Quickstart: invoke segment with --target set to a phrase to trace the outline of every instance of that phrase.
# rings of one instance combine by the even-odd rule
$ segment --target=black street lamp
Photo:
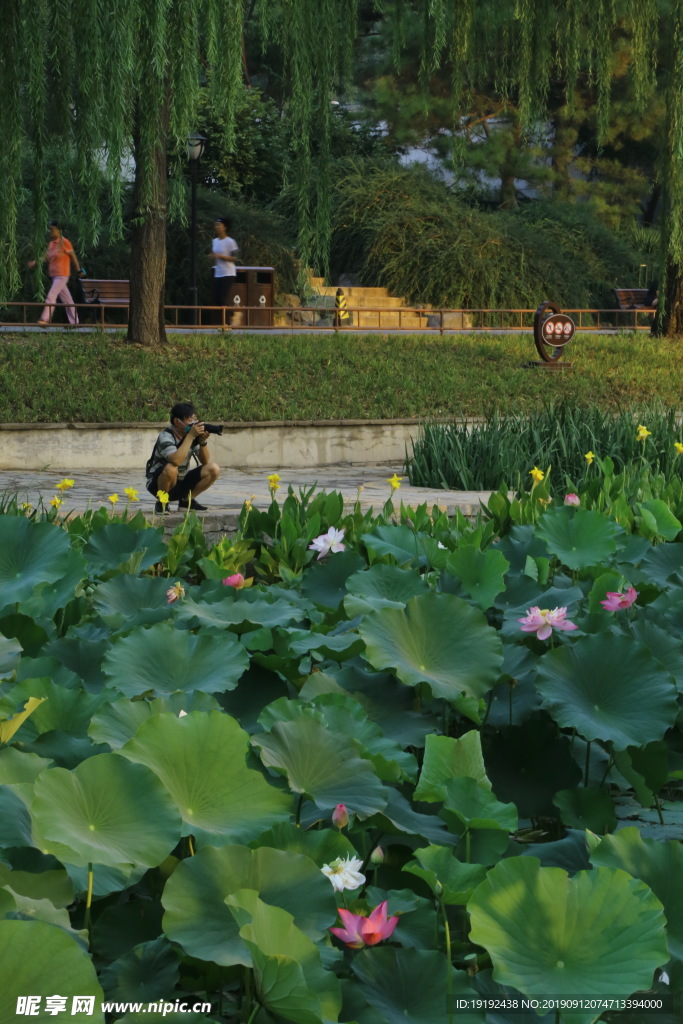
[[[199,163],[204,150],[206,139],[198,133],[194,133],[188,137],[187,146],[187,156],[191,166],[191,263],[190,274],[191,278],[190,297],[190,305],[196,307],[198,303],[196,252],[197,246],[197,229],[196,196]],[[193,323],[197,315],[196,310],[191,311]]]

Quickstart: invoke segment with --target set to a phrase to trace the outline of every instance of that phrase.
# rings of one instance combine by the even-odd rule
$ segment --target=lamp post
[[[198,303],[197,298],[197,277],[196,256],[197,230],[196,197],[199,162],[203,153],[206,138],[196,132],[188,137],[187,146],[187,156],[191,166],[191,263],[190,274],[191,278],[190,297],[190,305],[196,307]],[[194,322],[196,314],[194,309],[191,314]]]

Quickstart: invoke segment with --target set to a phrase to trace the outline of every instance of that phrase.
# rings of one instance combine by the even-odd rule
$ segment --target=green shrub
[[[519,490],[527,485],[529,471],[535,466],[544,470],[552,465],[554,477],[566,475],[575,480],[582,478],[587,466],[585,456],[589,451],[602,458],[611,458],[618,472],[627,466],[645,459],[655,471],[670,475],[681,475],[681,465],[675,443],[680,441],[681,427],[676,409],[658,406],[627,410],[614,414],[598,406],[581,407],[567,403],[550,403],[540,411],[507,415],[494,412],[479,424],[463,420],[446,423],[428,422],[422,428],[407,464],[411,485],[471,490],[497,489],[504,483]],[[645,441],[637,441],[637,426],[644,424],[652,433]]]

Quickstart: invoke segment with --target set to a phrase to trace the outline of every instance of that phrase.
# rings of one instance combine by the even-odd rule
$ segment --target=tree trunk
[[[130,303],[127,341],[149,347],[159,347],[167,342],[164,320],[164,303],[166,260],[167,166],[166,144],[168,131],[169,104],[167,99],[161,112],[162,120],[161,140],[154,152],[151,161],[145,161],[140,152],[140,128],[136,128],[134,140],[135,174],[131,236],[130,290]],[[152,180],[144,181],[147,172]]]
[[[665,299],[662,316],[658,314],[655,327],[655,332],[670,338],[683,338],[683,269],[679,263],[673,263],[669,260],[666,265],[663,290]]]

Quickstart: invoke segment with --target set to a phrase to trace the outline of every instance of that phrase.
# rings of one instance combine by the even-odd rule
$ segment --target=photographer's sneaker
[[[168,503],[163,503],[157,499],[154,510],[155,514],[159,514],[164,515],[170,513],[170,509],[168,507]]]
[[[178,503],[178,510],[188,510],[200,512],[201,511],[207,511],[208,507],[199,503],[193,499],[180,499]]]

